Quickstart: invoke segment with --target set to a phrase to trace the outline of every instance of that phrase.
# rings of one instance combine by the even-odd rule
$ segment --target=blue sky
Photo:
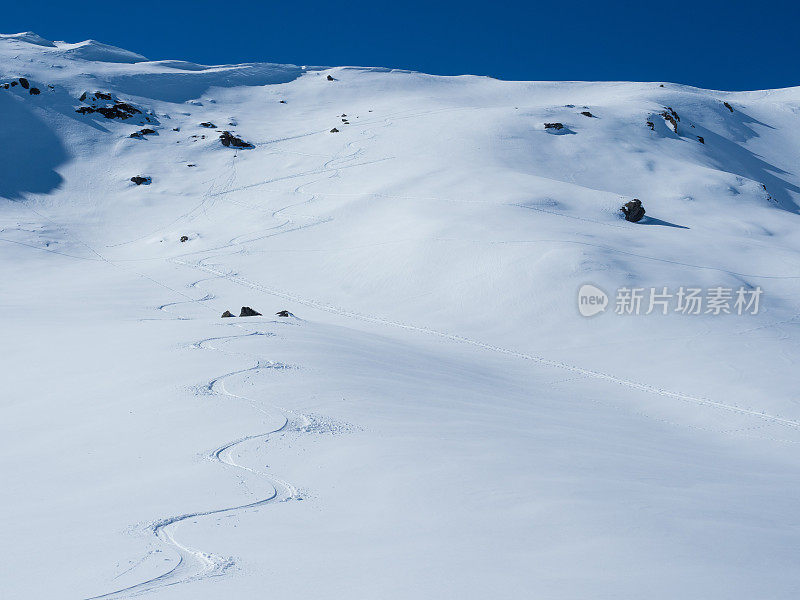
[[[237,2],[182,1],[134,2],[80,0],[67,3],[16,2],[1,9],[3,33],[32,30],[49,39],[76,41],[92,38],[144,54],[153,59],[175,58],[207,63],[261,61],[321,65],[360,65],[404,68],[439,74],[479,74],[505,79],[538,80],[631,80],[680,82],[709,88],[737,90],[800,85],[800,34],[800,2],[728,0],[724,1],[604,2],[423,2],[416,0],[390,4],[377,1]]]

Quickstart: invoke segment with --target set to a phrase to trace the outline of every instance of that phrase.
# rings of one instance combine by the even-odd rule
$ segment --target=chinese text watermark
[[[738,315],[755,315],[760,312],[762,291],[761,287],[749,288],[743,286],[737,289],[719,286],[710,288],[688,287],[683,286],[673,289],[665,287],[621,287],[616,290],[613,305],[614,312],[618,315],[648,315],[652,314],[713,315],[731,314]],[[578,306],[580,314],[587,317],[606,311],[611,303],[608,295],[601,289],[589,283],[580,287],[578,295]]]

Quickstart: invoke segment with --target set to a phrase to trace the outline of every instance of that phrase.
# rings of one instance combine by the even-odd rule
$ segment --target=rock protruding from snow
[[[226,130],[220,135],[220,139],[222,144],[227,147],[241,148],[248,149],[254,148],[253,144],[245,141],[239,137],[235,136],[230,132]]]
[[[554,123],[545,123],[544,126],[545,130],[552,130],[559,131],[563,129],[564,127],[563,123],[556,122],[552,122]]]
[[[247,306],[243,306],[241,309],[239,317],[243,317],[258,316],[263,316],[258,312]]]
[[[678,122],[680,122],[680,118],[675,110],[670,107],[665,107],[665,110],[660,113],[660,114],[669,125],[672,129],[674,133],[678,134]]]
[[[111,94],[100,92],[95,92],[91,94],[84,92],[79,99],[85,105],[75,109],[78,114],[87,114],[98,113],[108,119],[115,119],[126,120],[137,115],[142,115],[145,122],[158,122],[154,117],[144,115],[143,111],[137,107],[129,103],[121,101]]]
[[[150,176],[135,176],[130,178],[130,180],[137,185],[149,185],[152,180]]]
[[[146,137],[144,136],[156,134],[157,135],[156,131],[150,128],[144,128],[140,130],[135,132],[134,132],[129,135],[130,138],[141,139],[146,139]]]
[[[97,91],[93,93],[84,92],[78,100],[86,105],[77,108],[76,112],[80,114],[90,114],[97,113],[108,119],[131,120],[139,125],[150,124],[160,124],[153,111],[146,111],[128,102],[122,101],[112,94]]]
[[[187,242],[189,239],[189,237],[185,235],[182,235],[179,240],[182,243]]]
[[[638,199],[634,199],[622,205],[624,206],[620,209],[623,213],[626,220],[632,222],[637,222],[643,218],[645,214],[645,210],[640,200]]]
[[[235,316],[230,312],[230,311],[226,310],[221,316],[221,318],[231,318]]]
[[[276,316],[283,317],[293,317],[294,315],[290,312],[287,310],[282,310],[278,312],[277,311]]]

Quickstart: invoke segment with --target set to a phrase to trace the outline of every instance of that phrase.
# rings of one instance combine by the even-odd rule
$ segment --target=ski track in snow
[[[298,489],[290,483],[269,473],[237,462],[233,451],[241,445],[257,441],[265,441],[271,436],[285,430],[289,424],[288,411],[277,407],[268,410],[252,399],[230,392],[224,382],[233,377],[268,369],[289,369],[293,366],[271,361],[259,361],[255,366],[227,373],[211,380],[203,386],[207,393],[222,395],[247,403],[266,416],[274,418],[279,415],[280,425],[265,432],[239,437],[216,448],[207,454],[207,458],[230,468],[246,471],[266,479],[271,487],[271,492],[259,499],[248,503],[204,511],[199,511],[163,518],[151,524],[149,528],[152,533],[163,545],[176,551],[179,557],[177,564],[164,573],[144,581],[85,599],[90,600],[106,599],[111,600],[137,596],[155,591],[160,588],[223,575],[235,566],[235,559],[199,550],[181,542],[176,536],[176,531],[181,523],[193,519],[254,509],[271,503],[302,499]],[[259,335],[273,335],[267,332],[256,331],[235,335],[206,338],[193,343],[191,347],[221,351],[209,344],[213,341],[237,339]],[[152,551],[130,568],[117,575],[115,579],[143,564]],[[305,422],[310,421],[302,415],[297,415]],[[161,310],[175,302],[157,308]]]
[[[417,332],[475,346],[487,350],[535,362],[542,365],[565,370],[588,377],[603,380],[641,391],[662,396],[754,417],[793,428],[800,428],[800,421],[794,420],[685,393],[672,391],[647,384],[588,369],[562,362],[505,348],[468,338],[460,335],[443,332],[429,328],[364,314],[337,307],[259,284],[231,272],[199,262],[193,263],[175,260],[175,262],[225,278],[234,283],[277,297],[323,311],[363,321]]]
[[[150,593],[160,588],[223,575],[235,565],[234,560],[193,548],[179,541],[175,535],[177,527],[187,520],[252,509],[274,502],[302,499],[297,489],[290,483],[273,475],[236,462],[232,451],[240,445],[268,438],[286,429],[289,423],[287,415],[290,411],[273,407],[273,413],[280,412],[282,422],[279,427],[263,433],[248,435],[229,441],[208,454],[208,458],[227,467],[246,471],[267,479],[272,487],[272,493],[253,502],[206,511],[193,512],[161,519],[151,524],[150,530],[162,544],[175,550],[179,557],[178,563],[165,573],[129,586],[84,599],[86,600],[113,600]],[[234,160],[230,164],[230,172],[220,191],[212,192],[222,176],[215,177],[200,203],[165,226],[132,240],[111,246],[116,247],[142,240],[182,220],[192,221],[201,210],[205,213],[216,198],[226,198],[236,178]],[[224,383],[229,378],[264,369],[293,368],[282,363],[259,361],[254,367],[231,372],[213,379],[203,387],[207,393],[224,395],[248,403],[257,410],[268,415],[255,401],[228,391]],[[293,193],[301,195],[304,187],[331,177],[336,177],[343,166],[333,167],[336,162],[348,163],[357,159],[365,151],[361,148],[349,154],[342,153],[326,160],[320,168],[311,173],[324,176],[296,187]],[[205,338],[190,344],[193,348],[219,350],[209,344],[214,341],[225,341],[258,335],[274,335],[266,332],[256,331],[237,335]],[[325,223],[330,220],[309,218],[310,222],[292,227],[294,220],[288,217],[275,227],[277,235]],[[187,300],[165,303],[155,308],[168,313],[167,308],[183,304],[198,304],[215,299],[212,293],[197,299],[182,294]],[[261,235],[239,242],[249,234],[242,234],[217,250],[226,250],[238,246],[238,252],[246,251],[243,245],[271,235]],[[272,212],[272,216],[277,219],[279,214],[293,207],[314,202],[318,197],[312,193],[308,199],[285,206]],[[103,260],[114,266],[120,266],[86,244],[80,242]],[[152,551],[130,568],[117,575],[116,579],[145,562]],[[188,287],[194,290],[200,282],[220,278],[216,276],[193,281]],[[303,415],[297,415],[304,424],[299,430],[304,431],[312,421]],[[136,273],[163,287],[171,289],[166,285],[142,274]],[[345,145],[345,151],[349,150],[355,142]],[[190,318],[178,315],[175,319],[186,320]],[[232,322],[231,326],[242,327]]]

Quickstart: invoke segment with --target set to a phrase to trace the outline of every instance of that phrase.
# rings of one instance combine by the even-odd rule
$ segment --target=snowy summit
[[[30,32],[0,36],[0,260],[4,377],[0,508],[4,516],[0,583],[4,600],[71,599],[423,598],[796,599],[800,576],[796,566],[800,417],[797,389],[800,263],[800,88],[733,93],[659,82],[511,82],[473,76],[446,77],[378,68],[303,66],[257,63],[213,66],[150,58],[102,43],[50,41]]]

